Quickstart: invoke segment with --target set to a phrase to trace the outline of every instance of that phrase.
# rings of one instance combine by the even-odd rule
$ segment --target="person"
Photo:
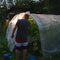
[[[21,50],[23,53],[23,60],[26,60],[27,58],[27,54],[28,42],[28,29],[30,25],[29,20],[28,22],[29,16],[29,15],[25,13],[23,17],[23,19],[19,19],[16,24],[13,30],[12,37],[11,35],[12,39],[14,37],[14,33],[17,28],[16,38],[14,39],[16,39],[15,46],[15,52],[16,60],[19,60],[19,55]]]

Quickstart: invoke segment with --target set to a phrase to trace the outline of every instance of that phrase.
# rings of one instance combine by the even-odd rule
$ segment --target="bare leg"
[[[16,60],[19,60],[19,56],[20,52],[17,48],[15,51],[15,56]]]
[[[27,58],[27,49],[23,49],[23,60],[26,60]]]

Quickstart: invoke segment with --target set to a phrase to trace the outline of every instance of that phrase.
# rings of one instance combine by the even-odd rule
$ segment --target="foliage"
[[[43,4],[43,8],[44,8],[46,9],[42,9],[44,14],[46,11],[47,13],[52,14],[60,14],[60,0],[43,0],[41,4]],[[46,6],[47,8],[45,8]]]
[[[9,9],[8,10],[8,11],[12,11],[13,10],[18,12],[19,11],[20,12],[25,11],[29,11],[33,13],[39,13],[52,14],[60,14],[60,0],[40,0],[36,2],[32,0],[18,0],[20,1],[17,0],[15,7],[14,5]],[[3,10],[6,9],[7,11],[7,8],[5,6]],[[1,9],[1,8],[0,7],[0,9]],[[6,11],[6,13],[7,13],[7,12]]]
[[[37,51],[42,47],[38,46],[40,47],[37,46],[41,44],[39,44],[40,42],[40,36],[37,24],[36,23],[32,18],[31,16],[29,20],[31,24],[29,28],[29,33],[30,41],[31,45],[32,43],[33,51]]]
[[[21,13],[21,11],[25,11],[29,10],[31,12],[35,13],[39,13],[52,14],[60,14],[60,0],[40,0],[37,2],[36,2],[32,0],[22,0],[18,2],[17,2],[15,7],[18,7],[20,11]]]

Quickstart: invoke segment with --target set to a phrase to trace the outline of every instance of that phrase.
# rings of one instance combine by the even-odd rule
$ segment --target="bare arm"
[[[13,30],[11,38],[12,37],[13,38],[14,37],[14,33],[17,27],[16,24]]]

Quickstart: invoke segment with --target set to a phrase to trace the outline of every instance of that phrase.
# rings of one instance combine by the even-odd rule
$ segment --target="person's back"
[[[22,40],[27,41],[28,32],[28,28],[30,24],[28,21],[29,20],[20,19],[22,20],[18,20],[17,24],[15,25],[17,25],[17,29],[16,40]]]
[[[26,60],[27,56],[27,52],[28,44],[28,38],[27,40],[28,34],[28,28],[30,24],[28,21],[29,15],[25,13],[23,17],[23,19],[17,21],[15,28],[13,30],[12,37],[13,39],[14,33],[17,27],[16,39],[15,48],[16,60],[19,60],[19,54],[20,50],[23,51],[23,60]]]

